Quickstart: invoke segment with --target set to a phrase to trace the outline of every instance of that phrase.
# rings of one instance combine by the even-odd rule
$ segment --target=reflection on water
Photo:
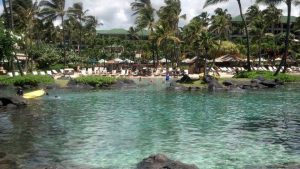
[[[139,161],[153,153],[163,153],[175,159],[194,164],[202,168],[244,168],[248,166],[263,166],[292,163],[300,163],[300,117],[299,110],[300,88],[294,85],[286,89],[259,91],[214,93],[198,92],[178,92],[164,90],[162,83],[147,83],[138,88],[121,90],[79,91],[73,92],[66,90],[56,90],[50,91],[51,96],[31,101],[31,105],[24,109],[8,110],[0,114],[0,151],[4,151],[15,155],[22,168],[31,168],[35,166],[50,164],[62,166],[68,168],[76,167],[91,168],[131,168]],[[55,95],[61,96],[56,100]]]

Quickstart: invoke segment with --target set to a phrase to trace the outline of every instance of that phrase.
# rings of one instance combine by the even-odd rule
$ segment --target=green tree
[[[278,75],[278,74],[283,66],[284,70],[283,68],[283,73],[285,73],[287,68],[287,64],[286,63],[290,43],[289,36],[290,38],[291,20],[291,13],[292,3],[297,4],[295,5],[300,4],[300,1],[298,0],[257,0],[257,3],[262,3],[270,5],[275,5],[279,4],[283,2],[285,2],[287,6],[287,14],[288,12],[287,20],[287,28],[285,36],[285,42],[284,53],[281,60],[280,64],[275,73],[274,76]]]
[[[239,8],[240,15],[242,20],[246,35],[247,47],[247,70],[250,71],[251,71],[250,54],[250,46],[249,35],[248,31],[247,24],[242,11],[242,7],[241,0],[236,0],[238,4]],[[208,7],[207,6],[216,4],[222,2],[226,2],[229,0],[206,0],[204,7]]]
[[[61,43],[63,47],[63,52],[64,64],[66,67],[66,50],[65,37],[65,33],[64,18],[66,13],[65,6],[65,0],[42,0],[39,5],[42,7],[40,14],[44,19],[45,20],[55,20],[58,18],[62,19],[61,20],[62,30],[62,41]]]
[[[148,36],[152,43],[152,49],[151,47],[152,53],[153,64],[154,66],[156,65],[155,60],[155,52],[157,48],[155,41],[156,40],[153,40],[151,36],[153,35],[155,24],[155,20],[154,16],[155,10],[152,5],[151,0],[135,0],[135,2],[131,3],[131,7],[134,12],[133,15],[137,16],[135,22],[135,24],[137,28],[137,30],[142,30],[146,28],[150,31],[150,35]]]

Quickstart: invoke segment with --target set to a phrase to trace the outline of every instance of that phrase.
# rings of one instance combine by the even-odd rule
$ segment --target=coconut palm
[[[207,71],[207,62],[209,50],[215,45],[216,45],[216,43],[212,34],[207,31],[202,31],[198,36],[198,40],[196,41],[195,42],[196,47],[200,49],[202,48],[204,51],[204,77],[206,76],[208,72]]]
[[[74,19],[78,21],[79,33],[78,49],[79,57],[81,54],[82,37],[83,26],[83,22],[85,22],[87,18],[87,17],[86,13],[87,15],[88,10],[84,10],[83,8],[83,4],[80,2],[78,3],[74,3],[73,6],[68,9],[68,15],[69,17],[73,17]]]
[[[211,18],[211,23],[210,30],[214,33],[218,35],[219,35],[220,40],[224,40],[229,38],[229,33],[231,29],[231,15],[229,14],[228,13],[227,9],[224,10],[220,8],[217,8],[215,11],[215,16],[214,14]]]
[[[286,72],[287,67],[286,63],[289,47],[290,43],[289,39],[290,35],[291,13],[292,3],[294,3],[296,5],[300,4],[300,1],[298,0],[257,0],[257,3],[262,3],[270,5],[277,5],[283,2],[285,2],[287,6],[287,14],[288,12],[287,21],[287,27],[285,37],[285,42],[284,53],[282,57],[281,61],[278,68],[277,69],[274,75],[275,77],[279,73],[282,67],[284,68],[283,71],[283,73]]]
[[[40,14],[45,20],[55,20],[58,18],[62,19],[61,20],[62,32],[62,40],[63,50],[64,64],[66,67],[66,58],[65,37],[64,18],[66,13],[65,6],[65,0],[42,0],[39,5],[42,7],[42,11],[41,9]]]
[[[154,12],[155,14],[155,9],[152,7],[151,0],[134,0],[136,1],[131,3],[131,7],[134,12],[133,15],[137,16],[135,22],[136,26],[138,30],[142,30],[146,28],[150,31],[150,35],[149,38],[152,42],[152,54],[153,64],[156,65],[155,60],[155,49],[157,48],[155,45],[155,41],[150,37],[153,35],[155,23]]]
[[[250,71],[251,71],[250,54],[250,46],[249,35],[248,31],[247,24],[242,11],[242,7],[241,0],[236,0],[238,4],[239,8],[240,15],[242,20],[246,35],[247,47],[247,70]],[[216,4],[222,2],[226,2],[229,0],[206,0],[204,7],[208,7],[207,6]]]
[[[280,19],[282,15],[282,10],[277,8],[276,7],[274,4],[270,4],[265,10],[263,10],[264,17],[266,18],[266,21],[269,27],[271,27],[271,31],[273,35],[274,33],[274,27],[276,23],[277,25],[280,21]]]
[[[253,36],[253,40],[257,42],[258,49],[259,63],[259,67],[261,64],[262,41],[265,35],[266,30],[268,27],[267,21],[264,14],[259,8],[257,5],[253,5],[248,8],[246,15],[250,22],[249,21],[249,26],[251,29],[250,33],[253,33],[254,37]]]
[[[165,4],[165,6],[160,7],[160,8],[157,13],[159,17],[159,23],[162,27],[170,32],[173,32],[176,37],[179,37],[179,31],[178,24],[180,19],[186,19],[186,15],[184,13],[182,16],[181,11],[181,1],[179,0],[164,0]],[[178,60],[179,52],[179,48],[178,44],[174,43],[173,45],[172,56],[174,56],[174,59],[172,59],[172,64],[174,61],[175,58],[177,62]]]

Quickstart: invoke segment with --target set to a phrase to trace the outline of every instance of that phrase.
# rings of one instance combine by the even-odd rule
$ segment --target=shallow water
[[[17,158],[21,168],[27,169],[46,164],[62,166],[66,168],[80,167],[85,168],[134,168],[135,164],[151,154],[162,153],[176,160],[196,165],[200,168],[250,168],[274,165],[291,164],[300,164],[300,85],[291,85],[284,89],[257,91],[242,91],[209,93],[211,92],[190,92],[170,91],[165,89],[165,84],[159,83],[130,89],[114,90],[82,91],[58,90],[49,91],[51,96],[31,101],[32,105],[22,110],[8,110],[0,114],[0,150],[13,155]],[[53,97],[59,95],[59,100]]]

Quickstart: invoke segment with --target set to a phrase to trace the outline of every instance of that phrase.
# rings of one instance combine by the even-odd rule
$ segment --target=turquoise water
[[[67,168],[79,167],[84,168],[126,169],[134,168],[135,164],[151,154],[162,153],[173,159],[196,165],[200,168],[250,168],[295,163],[300,165],[300,84],[290,86],[285,89],[259,91],[211,92],[192,92],[170,91],[165,89],[163,84],[158,83],[148,86],[144,86],[130,89],[114,90],[86,91],[52,90],[49,97],[44,97],[39,100],[30,101],[33,104],[22,110],[8,110],[0,114],[0,150],[13,155],[17,158],[21,168],[29,169],[41,165],[58,165]],[[55,99],[53,95],[59,95],[60,99]]]

